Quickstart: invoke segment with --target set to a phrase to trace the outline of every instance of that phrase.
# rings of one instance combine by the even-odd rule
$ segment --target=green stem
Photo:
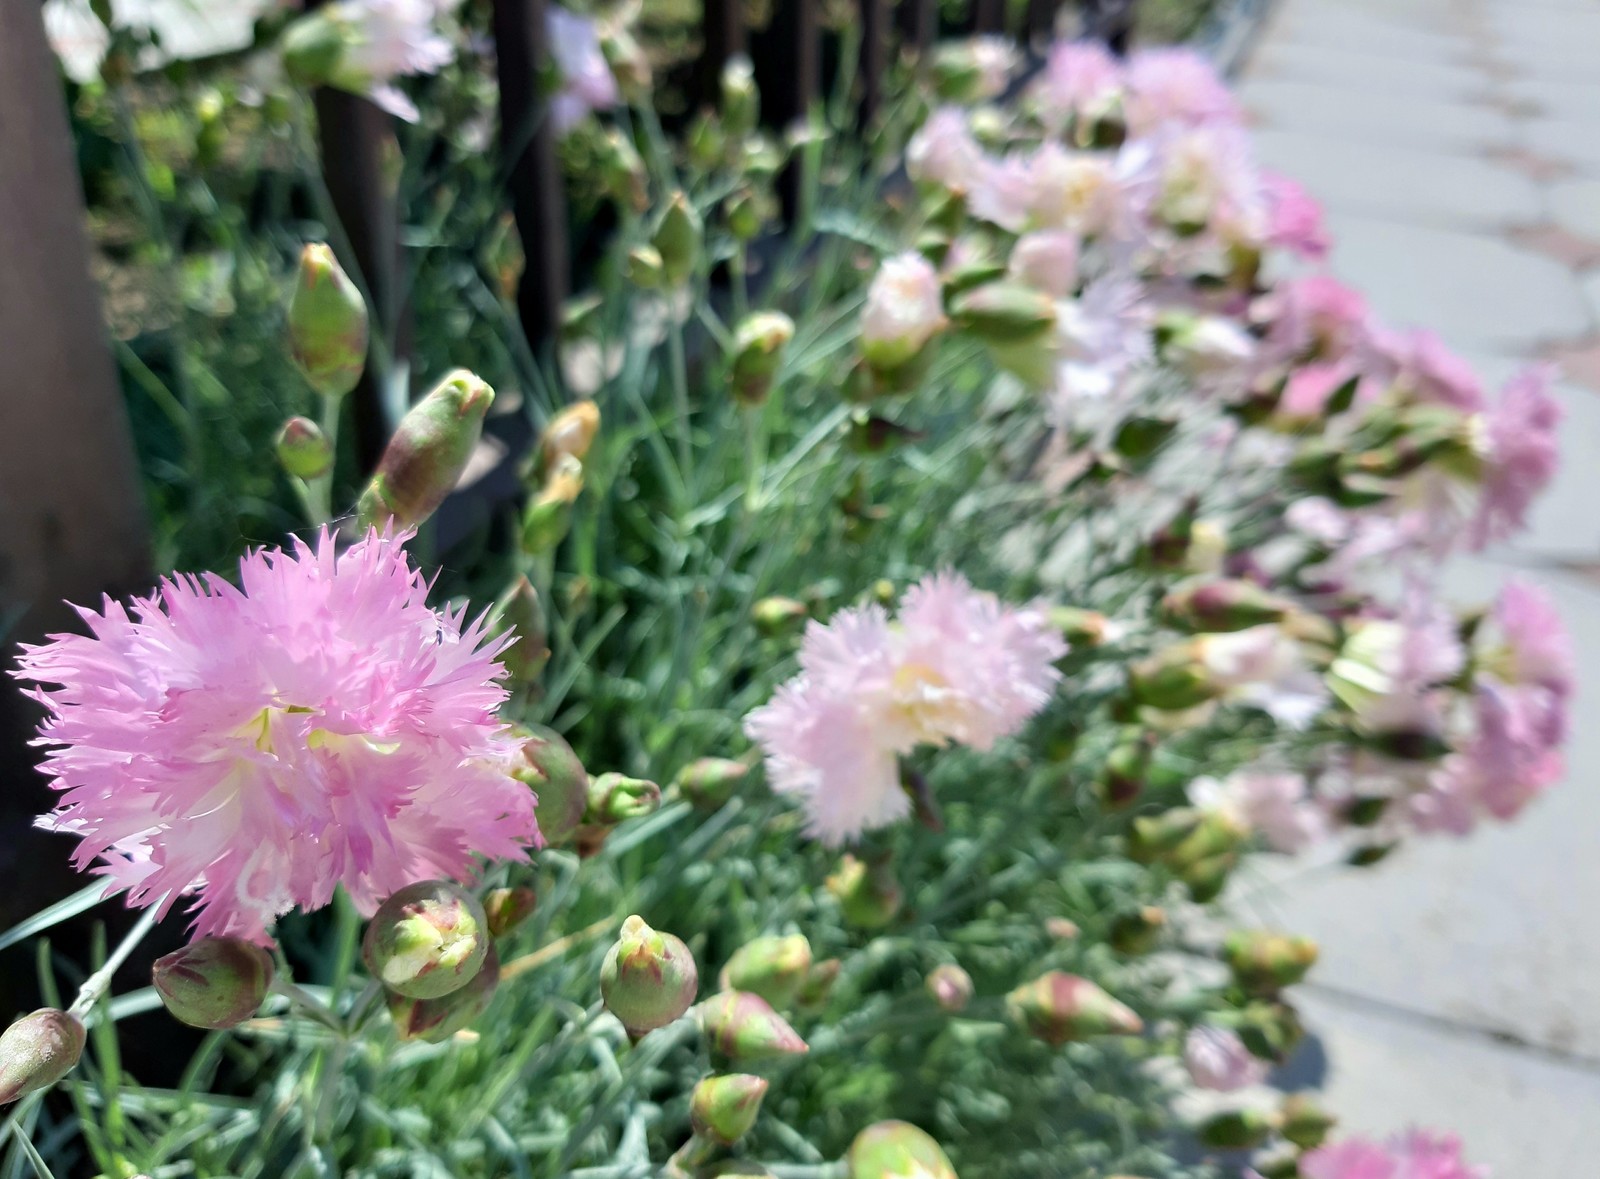
[[[149,907],[102,966],[84,982],[69,1010],[69,1014],[82,1020],[89,1014],[103,996],[117,970],[147,934],[156,922],[164,899]]]

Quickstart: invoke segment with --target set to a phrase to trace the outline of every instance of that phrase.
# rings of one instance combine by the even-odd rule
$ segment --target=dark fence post
[[[888,62],[887,25],[887,9],[889,0],[860,0],[859,5],[862,35],[859,75],[861,86],[859,110],[859,123],[864,128],[869,127],[881,107],[883,82]]]
[[[1056,20],[1060,5],[1060,0],[1029,0],[1026,12],[1026,35],[1029,40],[1049,39],[1054,33]]]
[[[546,1],[542,0],[493,0],[493,21],[500,92],[500,142],[502,159],[525,260],[516,298],[523,329],[534,352],[556,335],[568,290],[570,261],[565,197],[556,149],[556,139],[541,86],[549,56]]]
[[[703,104],[715,106],[720,97],[720,80],[723,67],[730,58],[747,52],[747,42],[743,18],[743,0],[704,0],[702,27],[703,45],[697,68],[699,74],[697,85],[699,99]]]
[[[973,7],[973,31],[982,34],[1000,34],[1006,31],[1006,19],[1007,7],[1006,0],[975,0]]]
[[[899,0],[896,15],[896,22],[900,33],[902,46],[921,56],[938,37],[938,0]]]
[[[751,36],[751,56],[755,78],[761,93],[763,124],[780,133],[805,116],[819,94],[821,49],[816,0],[775,0],[769,25]],[[792,161],[780,178],[778,186],[787,222],[793,223],[799,207],[800,167]]]

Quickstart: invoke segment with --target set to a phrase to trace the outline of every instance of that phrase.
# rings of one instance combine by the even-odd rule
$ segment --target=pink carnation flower
[[[1524,526],[1531,504],[1553,479],[1560,459],[1556,432],[1562,418],[1562,408],[1550,391],[1551,371],[1548,366],[1537,366],[1523,371],[1506,384],[1497,403],[1486,414],[1487,452],[1481,499],[1472,532],[1472,544],[1478,548],[1511,535]]]
[[[1412,1130],[1381,1145],[1362,1139],[1349,1139],[1315,1149],[1302,1157],[1299,1166],[1304,1179],[1488,1179],[1487,1169],[1469,1166],[1461,1157],[1461,1145],[1458,1137],[1422,1130]]]
[[[869,287],[861,318],[862,346],[868,360],[881,368],[892,369],[911,360],[945,325],[942,282],[937,271],[920,253],[909,251],[884,260]]]
[[[1054,129],[1061,130],[1073,119],[1093,119],[1108,113],[1120,96],[1122,87],[1122,68],[1100,41],[1058,41],[1051,48],[1045,69],[1031,90],[1035,106],[1043,121]]]
[[[970,132],[966,114],[961,108],[948,106],[935,110],[913,136],[907,148],[907,171],[913,180],[940,185],[958,192],[969,192],[982,182],[988,163],[982,149]]]
[[[1066,650],[1039,607],[1010,608],[951,572],[927,577],[905,593],[896,623],[877,605],[842,611],[826,626],[812,622],[801,645],[799,674],[777,690],[771,702],[746,717],[745,731],[765,751],[769,781],[776,792],[797,795],[807,811],[809,830],[830,845],[905,817],[911,805],[899,782],[898,756],[921,745],[959,742],[983,751],[1017,730],[1048,702],[1059,674],[1053,664]]]
[[[51,686],[36,693],[48,710],[39,743],[57,747],[42,765],[63,799],[39,826],[79,836],[74,863],[98,868],[136,907],[194,896],[194,932],[268,941],[272,921],[296,906],[310,910],[327,904],[340,884],[366,913],[391,892],[420,879],[470,875],[475,857],[516,858],[540,842],[531,793],[501,769],[513,748],[498,720],[501,640],[486,640],[484,617],[466,625],[464,609],[435,611],[425,603],[429,585],[409,564],[398,537],[373,534],[341,554],[325,531],[315,547],[255,551],[242,561],[238,588],[213,574],[173,576],[129,610],[108,599],[101,613],[80,609],[92,635],[54,635],[47,644],[23,648],[19,678]]]
[[[1287,177],[1269,172],[1261,178],[1268,209],[1266,244],[1287,250],[1307,260],[1320,260],[1328,254],[1330,241],[1321,205],[1297,182]]]
[[[1176,48],[1157,48],[1136,51],[1129,60],[1125,73],[1127,96],[1125,100],[1128,124],[1135,134],[1143,135],[1172,124],[1237,123],[1241,118],[1240,108],[1226,85],[1206,59],[1191,50]]]
[[[1275,851],[1296,854],[1328,835],[1327,815],[1309,798],[1305,779],[1301,774],[1254,769],[1237,772],[1222,781],[1201,777],[1189,785],[1190,800],[1202,809],[1221,813],[1236,825],[1260,834]]]
[[[546,19],[551,54],[560,78],[560,91],[552,98],[550,114],[556,134],[565,134],[592,112],[609,109],[617,105],[620,97],[614,76],[603,54],[595,22],[590,18],[576,14],[558,5],[553,5],[547,10]]]
[[[1285,360],[1313,359],[1338,360],[1365,347],[1369,333],[1369,316],[1366,302],[1359,293],[1330,276],[1313,275],[1281,283],[1274,298],[1276,310],[1268,335],[1269,344]]]
[[[1184,1063],[1191,1080],[1199,1088],[1220,1092],[1232,1092],[1264,1081],[1269,1071],[1267,1064],[1251,1054],[1237,1034],[1231,1030],[1207,1025],[1193,1027],[1186,1037],[1183,1054]]]

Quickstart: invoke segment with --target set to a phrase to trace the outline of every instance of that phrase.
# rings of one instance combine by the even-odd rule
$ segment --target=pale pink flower
[[[1303,1156],[1299,1165],[1303,1179],[1398,1179],[1395,1160],[1388,1151],[1374,1143],[1358,1139],[1351,1139],[1318,1148]]]
[[[1185,233],[1195,233],[1211,225],[1225,231],[1226,236],[1251,240],[1264,231],[1267,209],[1251,143],[1241,127],[1225,124],[1178,127],[1153,139],[1159,171],[1159,184],[1152,211],[1166,224]]]
[[[911,359],[945,326],[942,285],[938,272],[920,253],[909,251],[884,260],[869,287],[861,319],[863,353],[871,363],[885,369],[895,368]]]
[[[1556,432],[1564,413],[1550,390],[1552,371],[1548,366],[1536,366],[1519,373],[1506,384],[1497,403],[1486,413],[1487,452],[1479,511],[1473,523],[1472,544],[1477,548],[1512,535],[1524,526],[1532,502],[1554,478],[1560,456]]]
[[[1328,830],[1325,813],[1309,796],[1305,778],[1297,773],[1259,769],[1238,771],[1221,781],[1211,778],[1196,779],[1189,787],[1190,800],[1202,809],[1221,813],[1236,825],[1260,834],[1274,850],[1285,853],[1297,853],[1326,837]]]
[[[1252,1055],[1237,1034],[1231,1030],[1209,1025],[1198,1025],[1191,1029],[1185,1040],[1183,1058],[1190,1079],[1199,1088],[1220,1092],[1231,1092],[1264,1082],[1269,1070],[1267,1063]]]
[[[1276,412],[1283,417],[1297,421],[1320,419],[1328,409],[1333,395],[1359,376],[1347,362],[1314,363],[1296,367],[1290,374],[1276,407]]]
[[[966,46],[972,65],[976,68],[978,77],[975,97],[981,99],[997,97],[1007,89],[1013,71],[1019,63],[1020,55],[1015,45],[1009,38],[1001,36],[979,36],[971,39]]]
[[[1396,1179],[1488,1179],[1488,1169],[1468,1166],[1461,1157],[1462,1146],[1458,1136],[1414,1128],[1390,1143],[1399,1160],[1400,1169]]]
[[[971,134],[965,112],[958,107],[946,106],[935,110],[913,136],[907,148],[907,171],[913,180],[941,185],[951,190],[964,193],[972,191],[983,181],[988,163],[982,149]]]
[[[57,747],[42,765],[63,799],[39,825],[81,837],[73,859],[80,869],[94,865],[138,907],[192,894],[195,935],[235,935],[266,943],[273,920],[292,909],[325,906],[341,884],[364,913],[405,884],[428,878],[468,876],[477,857],[518,858],[540,842],[531,793],[501,769],[513,748],[495,714],[505,695],[496,658],[505,642],[486,638],[484,617],[467,624],[464,609],[431,609],[427,583],[408,562],[399,537],[371,535],[341,554],[325,531],[316,546],[254,551],[242,561],[238,588],[213,574],[175,576],[129,610],[107,599],[102,613],[79,610],[93,635],[61,635],[23,650],[19,678],[51,686],[36,693],[48,710],[40,743]]]
[[[560,78],[560,90],[551,100],[550,117],[557,134],[565,134],[591,113],[615,107],[621,98],[613,73],[603,54],[597,27],[593,20],[557,5],[547,8],[546,22],[551,54]]]
[[[1125,70],[1127,122],[1136,135],[1146,134],[1171,124],[1236,123],[1241,120],[1241,111],[1235,99],[1212,65],[1204,58],[1191,50],[1176,48],[1154,48],[1137,51],[1130,58]]]
[[[1286,250],[1308,260],[1320,260],[1328,254],[1330,242],[1321,205],[1298,182],[1276,173],[1265,173],[1261,179],[1268,210],[1265,244]]]
[[[391,84],[399,76],[437,73],[455,58],[455,45],[441,30],[443,20],[455,10],[456,0],[338,0],[320,11],[345,29],[346,40],[331,83],[339,88],[367,94],[381,109],[413,123],[420,115],[411,100]]]
[[[1059,132],[1073,119],[1095,119],[1112,111],[1121,94],[1123,69],[1102,43],[1095,41],[1058,41],[1052,47],[1044,70],[1031,89],[1035,108],[1046,125]]]
[[[1461,1143],[1456,1136],[1421,1130],[1411,1130],[1381,1145],[1362,1139],[1349,1139],[1320,1147],[1304,1155],[1298,1164],[1304,1179],[1490,1179],[1487,1169],[1469,1166],[1461,1157]]]
[[[745,731],[765,752],[769,783],[776,792],[796,795],[806,808],[809,830],[830,845],[906,816],[910,803],[899,782],[898,756],[921,745],[959,742],[986,751],[1047,705],[1060,674],[1053,665],[1066,649],[1039,606],[1009,607],[950,572],[925,578],[905,593],[896,622],[877,606],[842,611],[826,626],[812,622],[801,645],[799,674],[776,691],[772,700],[746,717]]]
[[[1077,299],[1061,301],[1057,309],[1058,380],[1052,406],[1058,418],[1069,416],[1074,401],[1083,398],[1102,398],[1117,393],[1130,372],[1153,358],[1152,310],[1138,281],[1126,275],[1108,273],[1091,280]]]
[[[1358,292],[1327,275],[1312,275],[1283,282],[1271,298],[1275,309],[1268,335],[1269,344],[1286,360],[1318,359],[1331,360],[1341,359],[1363,348],[1368,340],[1369,314],[1365,301]]]
[[[1062,229],[1083,236],[1095,235],[1118,241],[1130,240],[1141,232],[1144,210],[1153,194],[1158,175],[1149,145],[1130,145],[1116,153],[1073,151],[1048,141],[1031,152],[1017,152],[986,165],[980,182],[970,191],[969,208],[972,214],[1017,234],[1029,229]]]
[[[1435,333],[1420,328],[1407,332],[1373,331],[1373,342],[1376,349],[1393,367],[1395,381],[1421,401],[1448,406],[1469,413],[1479,412],[1484,408],[1486,400],[1481,382],[1469,364],[1453,353]]]
[[[1287,729],[1302,730],[1327,706],[1328,694],[1320,678],[1309,665],[1298,643],[1276,625],[1270,624],[1228,633],[1202,635],[1196,642],[1200,659],[1213,682],[1224,688],[1224,698],[1262,709]]]
[[[1022,235],[1014,245],[1009,261],[1009,272],[1014,279],[1034,289],[1058,298],[1067,298],[1076,291],[1078,284],[1079,239],[1075,234],[1060,230],[1042,230]]]

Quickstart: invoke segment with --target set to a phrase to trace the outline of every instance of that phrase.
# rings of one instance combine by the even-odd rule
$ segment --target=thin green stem
[[[109,986],[114,974],[155,924],[165,898],[149,907],[101,967],[84,982],[69,1010],[69,1014],[82,1020],[93,1010]]]

